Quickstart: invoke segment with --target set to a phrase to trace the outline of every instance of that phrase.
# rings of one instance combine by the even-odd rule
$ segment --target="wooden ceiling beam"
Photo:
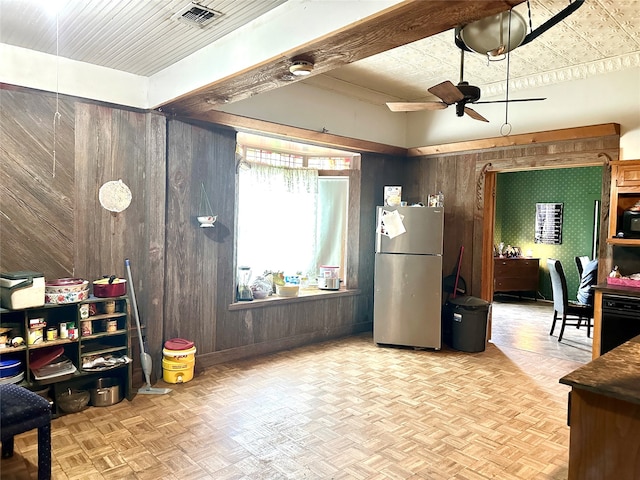
[[[259,120],[218,111],[210,111],[201,113],[198,119],[193,119],[192,123],[204,122],[208,124],[213,124],[231,127],[233,130],[254,133],[267,136],[302,142],[325,147],[351,151],[360,153],[367,152],[389,155],[403,158],[407,156],[407,148],[393,146],[370,141],[336,135],[325,132],[321,132]]]
[[[498,137],[422,147],[408,148],[407,157],[438,156],[458,154],[462,152],[485,150],[508,147],[514,147],[539,143],[556,142],[609,136],[620,135],[620,124],[614,123],[569,128]]]
[[[188,118],[201,119],[207,111],[215,110],[217,106],[234,102],[290,84],[299,79],[291,76],[288,70],[293,58],[305,59],[315,64],[311,75],[317,75],[376,54],[434,35],[472,21],[508,10],[525,0],[453,0],[445,1],[407,0],[328,35],[290,50],[256,65],[181,96],[158,107],[164,113]]]

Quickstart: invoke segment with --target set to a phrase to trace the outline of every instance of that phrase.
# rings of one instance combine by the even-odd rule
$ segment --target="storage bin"
[[[6,378],[13,377],[21,373],[22,369],[22,362],[18,360],[0,360],[0,378]]]
[[[443,329],[443,334],[445,341],[454,349],[465,352],[481,352],[485,350],[487,330],[488,314],[491,305],[490,302],[471,296],[464,296],[451,299],[445,303],[446,319],[446,325]]]
[[[195,360],[190,362],[182,362],[174,360],[172,357],[164,357],[162,361],[163,371],[163,380],[168,383],[185,383],[193,379],[194,372]]]
[[[45,302],[45,280],[42,273],[27,271],[0,273],[0,300],[2,307],[14,310],[42,306]]]

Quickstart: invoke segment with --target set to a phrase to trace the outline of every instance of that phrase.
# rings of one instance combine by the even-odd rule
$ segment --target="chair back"
[[[554,310],[560,314],[565,313],[568,305],[568,298],[566,278],[561,262],[556,259],[547,259],[547,264],[551,279],[554,306]]]
[[[577,269],[579,274],[579,278],[581,278],[585,267],[589,262],[590,261],[588,256],[576,256],[575,259]]]
[[[585,265],[580,279],[580,283],[577,291],[576,298],[579,304],[593,305],[594,292],[592,287],[597,284],[598,266],[598,258],[590,261]]]

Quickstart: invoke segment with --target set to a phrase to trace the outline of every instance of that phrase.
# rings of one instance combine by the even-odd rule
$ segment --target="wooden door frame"
[[[493,243],[495,223],[496,206],[495,197],[495,191],[497,179],[497,171],[487,171],[484,180],[484,204],[483,208],[484,212],[483,219],[482,268],[481,291],[481,298],[487,301],[492,301],[494,291],[493,278]]]
[[[474,233],[482,231],[482,243],[480,252],[474,241],[474,253],[481,258],[480,297],[490,303],[493,299],[493,240],[495,220],[495,190],[498,173],[546,169],[603,166],[601,201],[599,260],[599,282],[604,279],[604,272],[610,270],[612,259],[611,246],[606,242],[609,204],[609,191],[611,178],[609,162],[618,159],[620,152],[620,125],[616,123],[603,124],[499,137],[423,147],[408,148],[408,157],[439,157],[451,155],[462,155],[473,152],[476,164],[477,198],[482,198],[482,206],[478,203],[476,207],[484,210],[475,216]],[[533,151],[528,153],[523,147],[540,144],[557,144],[570,141],[575,143],[577,147],[569,148],[556,145],[546,153]],[[501,155],[496,152],[503,150],[512,150],[510,155]],[[491,315],[489,315],[488,338],[491,338]],[[478,265],[474,255],[473,267]]]
[[[496,203],[495,199],[496,193],[497,171],[487,171],[484,180],[484,203],[483,208],[484,212],[483,219],[482,265],[481,288],[481,298],[492,303],[494,291],[494,284],[493,280],[494,274],[493,249],[493,243],[495,223]],[[492,317],[491,310],[488,317],[487,334],[487,340],[491,340],[492,328]]]
[[[482,249],[481,298],[489,302],[493,301],[494,285],[493,240],[494,236],[496,207],[496,194],[497,174],[516,170],[506,169],[486,170],[484,181],[484,211],[482,227],[483,240]],[[570,163],[566,162],[559,163],[553,168],[576,168],[592,166],[603,166],[600,218],[600,244],[598,250],[598,257],[601,261],[599,267],[599,280],[602,281],[603,272],[611,270],[611,246],[606,243],[609,212],[609,199],[608,195],[611,181],[611,171],[608,157],[603,160],[598,154],[598,160],[593,162]],[[488,321],[487,340],[491,339],[492,318],[490,313]],[[532,166],[526,171],[543,169]]]

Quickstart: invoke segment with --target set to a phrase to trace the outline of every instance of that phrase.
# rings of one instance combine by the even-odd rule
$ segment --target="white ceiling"
[[[150,76],[184,58],[216,40],[276,8],[287,8],[286,0],[200,0],[200,4],[223,14],[209,26],[204,28],[189,26],[170,18],[189,2],[185,0],[158,0],[142,1],[120,0],[61,0],[63,5],[58,15],[58,39],[56,43],[56,16],[45,12],[42,0],[0,0],[0,42],[55,55],[57,49],[60,56],[145,76]],[[514,91],[640,66],[640,0],[585,0],[585,4],[561,23],[528,44],[513,51],[510,57],[510,75]],[[453,30],[350,64],[304,81],[324,87],[352,92],[356,86],[361,97],[380,102],[396,99],[413,101],[428,98],[426,89],[445,80],[458,83],[460,52],[453,42]],[[482,88],[484,97],[502,94],[506,73],[506,61],[490,62],[481,54],[466,54],[464,79]],[[568,0],[530,0],[531,21],[534,29],[568,5]],[[528,20],[528,11],[526,2],[515,7]],[[49,6],[57,2],[48,0]]]
[[[174,20],[172,16],[191,3],[187,0],[0,0],[0,42],[53,55],[58,51],[59,56],[144,76],[150,76],[182,59],[286,2],[286,0],[199,0],[198,4],[221,13],[219,17],[203,28]],[[60,3],[57,15],[58,33],[56,43],[56,14],[52,7]]]
[[[585,0],[584,4],[570,16],[528,44],[514,50],[509,59],[510,87],[517,91],[628,68],[640,66],[640,0]],[[399,99],[414,101],[429,98],[426,89],[447,79],[457,85],[460,74],[460,51],[454,43],[454,32],[452,30],[362,60],[325,74],[339,83],[360,85],[374,92],[383,92]],[[481,87],[485,97],[503,93],[507,71],[507,61],[488,61],[485,55],[471,53],[465,55],[464,80]],[[530,0],[531,25],[536,28],[570,4],[567,0]],[[514,7],[529,22],[527,2]]]

